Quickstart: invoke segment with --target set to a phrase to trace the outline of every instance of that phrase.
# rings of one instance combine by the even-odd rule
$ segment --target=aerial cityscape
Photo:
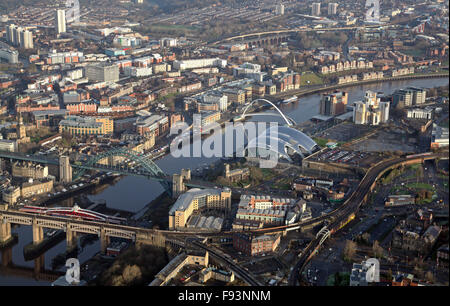
[[[0,286],[114,286],[177,287],[178,301],[270,300],[271,287],[419,286],[449,286],[449,0],[441,0],[99,0],[0,0]],[[222,296],[194,294],[191,287],[227,287]]]

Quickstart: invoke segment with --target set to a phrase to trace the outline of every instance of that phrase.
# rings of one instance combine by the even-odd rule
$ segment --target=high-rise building
[[[329,3],[328,6],[328,15],[335,15],[337,14],[337,10],[338,4],[336,3]]]
[[[380,98],[377,97],[377,92],[367,91],[365,94],[364,101],[358,101],[354,103],[353,116],[353,122],[356,124],[363,124],[376,125],[387,122],[389,119],[389,112],[390,102],[380,102]]]
[[[386,102],[388,101],[384,102],[380,102],[379,105],[380,112],[381,116],[380,117],[380,121],[383,122],[383,123],[388,121],[389,119],[389,112],[390,102]]]
[[[367,9],[367,10],[365,14],[365,21],[368,23],[378,23],[380,20],[380,7],[379,0],[366,0],[366,2],[365,6]]]
[[[320,8],[321,4],[316,2],[315,2],[313,3],[312,4],[312,16],[320,16]]]
[[[66,23],[65,10],[56,10],[55,17],[55,27],[57,34],[63,33],[66,32]]]
[[[13,24],[9,24],[11,25],[6,26],[6,38],[8,42],[10,42],[14,45],[15,45],[14,38],[14,32],[16,28],[17,27]]]
[[[401,89],[394,92],[393,97],[393,103],[396,107],[400,108],[407,107],[412,105],[412,99],[413,93],[410,91],[405,90]]]
[[[17,46],[21,45],[21,36],[20,34],[23,30],[23,28],[19,26],[20,27],[16,27],[13,31],[13,44]]]
[[[281,3],[280,3],[276,5],[276,7],[275,11],[276,15],[284,15],[284,10],[285,8],[283,4]]]
[[[26,30],[19,33],[20,39],[20,46],[25,49],[33,49],[34,45],[33,44],[33,39],[32,32],[27,30]]]
[[[70,160],[68,156],[60,156],[59,161],[59,172],[60,182],[67,183],[71,182],[72,180],[72,168],[70,164]]]
[[[115,82],[119,80],[119,69],[118,65],[107,63],[102,62],[102,63],[86,66],[85,74],[90,82]]]
[[[358,101],[354,103],[353,114],[353,122],[356,124],[364,124],[366,123],[365,119],[366,119],[365,113],[366,115],[366,107],[365,103],[361,101]]]
[[[408,87],[408,88],[395,91],[393,95],[393,103],[396,107],[400,108],[407,107],[415,105],[419,105],[425,103],[426,99],[426,90],[421,88],[412,87]]]
[[[345,112],[345,110],[348,100],[348,93],[346,92],[341,92],[337,91],[333,93],[328,95],[323,95],[321,100],[320,107],[320,113],[321,115],[330,116],[334,116],[339,115]]]

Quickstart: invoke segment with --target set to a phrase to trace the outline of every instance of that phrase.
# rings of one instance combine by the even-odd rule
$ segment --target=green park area
[[[302,75],[301,76],[301,86],[312,85],[318,85],[323,84],[323,81],[321,77],[314,73],[306,73]]]

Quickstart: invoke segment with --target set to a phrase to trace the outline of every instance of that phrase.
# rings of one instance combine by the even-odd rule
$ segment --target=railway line
[[[352,219],[353,219],[360,208],[365,202],[371,191],[375,186],[376,181],[386,172],[396,166],[398,166],[406,163],[411,164],[422,162],[426,159],[432,159],[445,157],[448,158],[448,153],[438,154],[429,153],[419,154],[412,156],[408,156],[400,158],[395,158],[385,161],[383,161],[370,168],[355,191],[343,205],[326,216],[326,219],[331,222],[327,226],[331,233],[334,234],[346,225]],[[294,286],[296,285],[304,268],[309,261],[315,254],[321,246],[321,240],[319,236],[310,242],[303,252],[300,258],[291,272],[289,279],[289,285]]]

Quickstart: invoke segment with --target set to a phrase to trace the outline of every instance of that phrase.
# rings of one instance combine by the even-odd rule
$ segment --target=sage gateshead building
[[[277,156],[278,159],[286,160],[293,163],[295,159],[301,158],[302,159],[311,154],[319,149],[317,143],[305,134],[293,128],[286,126],[274,126],[269,128],[268,128],[258,136],[250,140],[245,150],[244,155],[251,158],[269,159],[271,157]]]

